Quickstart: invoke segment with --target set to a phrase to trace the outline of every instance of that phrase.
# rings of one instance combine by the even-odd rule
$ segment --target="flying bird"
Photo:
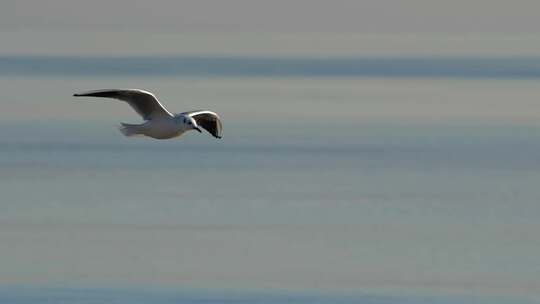
[[[217,138],[222,138],[222,124],[220,118],[216,113],[205,110],[190,111],[177,114],[170,113],[158,100],[151,92],[135,89],[105,89],[103,90],[95,90],[74,94],[75,97],[100,97],[117,99],[127,102],[145,121],[141,124],[133,124],[121,123],[120,131],[126,136],[135,136],[139,135],[146,136],[157,139],[168,139],[177,137],[190,130],[195,130],[202,133],[201,128],[205,129],[213,136]]]

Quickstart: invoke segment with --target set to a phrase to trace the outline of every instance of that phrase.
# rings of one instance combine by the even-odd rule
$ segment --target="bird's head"
[[[196,121],[191,117],[187,115],[179,115],[177,118],[178,121],[183,125],[186,130],[195,130],[202,133],[202,132]]]

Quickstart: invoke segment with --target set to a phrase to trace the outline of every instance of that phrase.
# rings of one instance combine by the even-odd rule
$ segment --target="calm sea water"
[[[433,56],[429,57],[348,57],[326,57],[322,56],[308,57],[215,56],[168,56],[154,57],[150,56],[106,57],[34,56],[13,56],[5,55],[0,57],[1,75],[27,75],[64,76],[68,75],[83,76],[172,76],[203,77],[409,77],[450,77],[473,78],[531,78],[535,79],[540,77],[540,58],[536,57],[448,57]]]
[[[540,205],[540,112],[537,59],[358,59],[150,58],[117,60],[113,58],[11,57],[0,57],[0,194],[0,301],[14,303],[507,303],[536,303],[540,288]],[[124,139],[115,127],[120,121],[135,122],[139,119],[124,103],[101,100],[72,100],[74,91],[109,87],[135,87],[152,90],[173,113],[206,107],[220,113],[224,121],[224,140],[193,133],[176,140]]]

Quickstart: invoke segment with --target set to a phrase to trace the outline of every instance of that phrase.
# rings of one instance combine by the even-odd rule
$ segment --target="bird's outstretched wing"
[[[209,111],[203,110],[194,111],[185,112],[181,114],[187,115],[191,117],[196,121],[197,125],[205,129],[212,135],[217,138],[222,138],[222,125],[221,121],[219,117],[216,113]]]
[[[146,91],[135,89],[104,89],[102,90],[96,90],[79,93],[72,95],[77,97],[82,96],[97,97],[112,98],[121,100],[127,102],[137,113],[141,115],[144,120],[149,120],[160,117],[172,117],[172,114],[166,110],[152,93]]]

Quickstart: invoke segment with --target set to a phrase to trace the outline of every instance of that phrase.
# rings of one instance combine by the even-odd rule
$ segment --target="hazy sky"
[[[137,28],[192,32],[205,31],[317,32],[372,33],[450,33],[454,34],[471,33],[535,33],[540,26],[538,15],[540,8],[540,1],[531,0],[359,0],[226,0],[158,0],[154,1],[138,0],[96,0],[92,1],[72,0],[52,0],[48,1],[26,0],[2,0],[0,4],[0,29],[92,29],[99,28],[130,29]]]

